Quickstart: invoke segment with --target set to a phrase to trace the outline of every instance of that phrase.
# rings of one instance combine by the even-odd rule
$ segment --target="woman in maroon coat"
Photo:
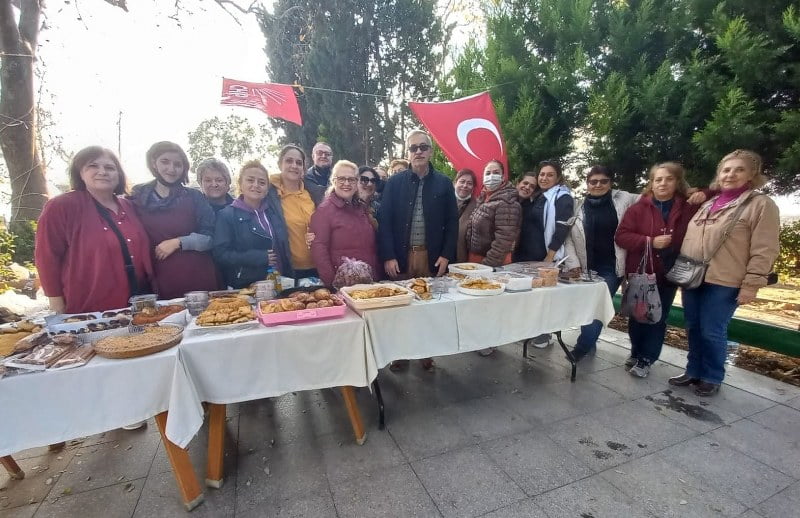
[[[351,162],[342,160],[334,165],[331,178],[332,185],[327,196],[312,215],[310,225],[310,232],[314,234],[315,238],[311,245],[312,256],[321,280],[327,285],[331,285],[344,258],[356,259],[364,262],[371,267],[374,281],[379,274],[375,232],[368,215],[368,208],[357,196],[357,165]]]
[[[640,200],[627,210],[616,232],[615,243],[627,251],[625,274],[637,272],[646,249],[646,242],[650,240],[653,250],[652,267],[655,274],[662,306],[662,316],[660,321],[654,324],[644,324],[629,318],[628,326],[631,343],[631,354],[625,364],[631,374],[638,377],[646,377],[652,364],[659,358],[666,330],[666,320],[678,287],[666,281],[665,277],[679,253],[690,220],[706,197],[706,193],[697,193],[688,201],[688,188],[683,167],[674,161],[654,165],[649,174],[649,181]],[[648,259],[647,273],[651,272]]]
[[[148,237],[131,203],[122,197],[126,189],[125,173],[113,152],[96,145],[80,150],[71,161],[69,172],[72,191],[55,197],[46,204],[39,220],[36,236],[35,261],[44,291],[49,298],[50,308],[57,313],[81,313],[127,307],[129,296],[138,293],[146,293],[153,276]]]

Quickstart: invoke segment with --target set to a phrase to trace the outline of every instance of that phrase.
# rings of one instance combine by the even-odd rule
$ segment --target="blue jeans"
[[[602,321],[595,320],[591,323],[581,327],[581,332],[577,340],[574,351],[583,354],[588,353],[596,349],[596,342],[601,333],[603,326]],[[611,296],[615,294],[621,284],[622,278],[618,277],[613,269],[598,271],[598,275],[601,276],[607,285]]]
[[[738,305],[736,299],[740,289],[705,283],[693,290],[684,290],[682,295],[689,349],[686,375],[709,383],[720,384],[724,378],[724,366],[727,356],[727,331],[728,325]]]
[[[666,321],[677,291],[677,286],[667,283],[657,285],[662,308],[662,317],[657,323],[651,324],[641,323],[630,317],[628,323],[629,336],[631,343],[631,357],[644,360],[651,364],[658,360],[663,344],[666,328]]]

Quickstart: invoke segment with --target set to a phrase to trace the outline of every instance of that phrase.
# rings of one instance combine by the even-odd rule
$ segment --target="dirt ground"
[[[741,318],[760,321],[793,329],[800,329],[800,282],[795,282],[767,287],[759,291],[757,300],[753,303],[738,309],[735,316]],[[729,361],[735,365],[800,387],[800,359],[741,344],[741,345],[729,354]],[[687,342],[685,330],[677,327],[668,326],[665,341],[666,345],[686,350]],[[615,315],[609,327],[622,331],[627,331],[627,319]],[[680,292],[674,302],[680,306]]]

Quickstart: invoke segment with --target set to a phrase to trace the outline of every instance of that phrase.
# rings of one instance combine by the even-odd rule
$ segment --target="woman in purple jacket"
[[[337,270],[346,257],[362,261],[369,265],[372,270],[373,279],[377,280],[379,274],[375,232],[368,215],[368,206],[357,197],[357,164],[341,159],[332,167],[331,186],[325,199],[311,216],[310,231],[316,236],[311,245],[312,257],[320,277],[324,284],[331,285],[335,277]]]

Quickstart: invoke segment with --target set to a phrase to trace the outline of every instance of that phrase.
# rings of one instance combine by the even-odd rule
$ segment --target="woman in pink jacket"
[[[341,159],[332,167],[331,186],[324,201],[318,206],[311,218],[310,231],[316,236],[311,245],[312,256],[320,277],[324,284],[331,285],[335,277],[337,270],[346,257],[362,261],[370,266],[374,281],[379,274],[375,230],[370,222],[367,205],[358,198],[357,193],[358,174],[356,164]]]

